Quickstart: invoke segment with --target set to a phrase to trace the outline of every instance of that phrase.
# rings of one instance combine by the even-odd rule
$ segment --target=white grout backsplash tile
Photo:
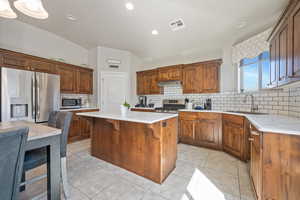
[[[229,111],[227,110],[244,111],[250,111],[251,105],[251,100],[249,96],[245,104],[243,101],[245,97],[246,93],[228,92],[208,94],[183,94],[181,86],[175,86],[169,87],[164,87],[162,95],[147,95],[148,99],[148,102],[155,103],[155,106],[158,107],[162,106],[162,99],[183,99],[188,98],[196,104],[203,106],[205,99],[210,98],[212,99],[212,109],[214,110]],[[289,88],[269,90],[264,90],[257,92],[251,92],[254,96],[254,104],[258,106],[260,112],[274,114],[286,115],[300,118],[300,87],[295,88]]]

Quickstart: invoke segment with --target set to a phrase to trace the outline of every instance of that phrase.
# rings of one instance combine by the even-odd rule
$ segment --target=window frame
[[[253,62],[245,64],[242,64],[244,59],[246,59],[247,58],[242,59],[239,64],[238,68],[239,82],[239,86],[238,88],[240,93],[253,92],[259,91],[262,90],[268,89],[267,87],[265,88],[262,87],[262,81],[263,63],[264,61],[269,60],[269,64],[270,62],[270,53],[269,51],[265,51],[263,52],[256,57],[258,57],[258,61],[257,62]],[[256,90],[245,90],[244,87],[244,74],[242,68],[249,65],[256,64],[254,63],[258,63],[258,89]],[[263,55],[264,53],[268,53],[268,57],[264,58]],[[270,65],[269,66],[270,68]]]

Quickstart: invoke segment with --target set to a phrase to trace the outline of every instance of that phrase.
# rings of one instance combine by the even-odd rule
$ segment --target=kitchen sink
[[[238,113],[243,114],[247,114],[260,115],[267,115],[267,113],[260,113],[254,112],[240,111],[225,111],[227,112]]]

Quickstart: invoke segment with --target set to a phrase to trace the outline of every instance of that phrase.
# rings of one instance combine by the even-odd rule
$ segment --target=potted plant
[[[126,100],[125,101],[121,106],[121,112],[122,116],[126,116],[127,113],[130,108],[130,104],[127,103]]]

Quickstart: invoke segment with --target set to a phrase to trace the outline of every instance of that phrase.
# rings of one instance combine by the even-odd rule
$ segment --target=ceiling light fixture
[[[133,3],[129,2],[128,1],[125,5],[128,10],[134,10],[134,6]]]
[[[157,30],[152,30],[152,35],[158,35],[159,34]]]
[[[14,6],[21,12],[31,17],[39,19],[44,19],[48,18],[48,13],[44,8],[42,3],[41,0],[18,0],[14,2]]]
[[[0,0],[0,17],[8,18],[12,19],[17,18],[17,14],[12,10],[8,1],[9,0]]]

